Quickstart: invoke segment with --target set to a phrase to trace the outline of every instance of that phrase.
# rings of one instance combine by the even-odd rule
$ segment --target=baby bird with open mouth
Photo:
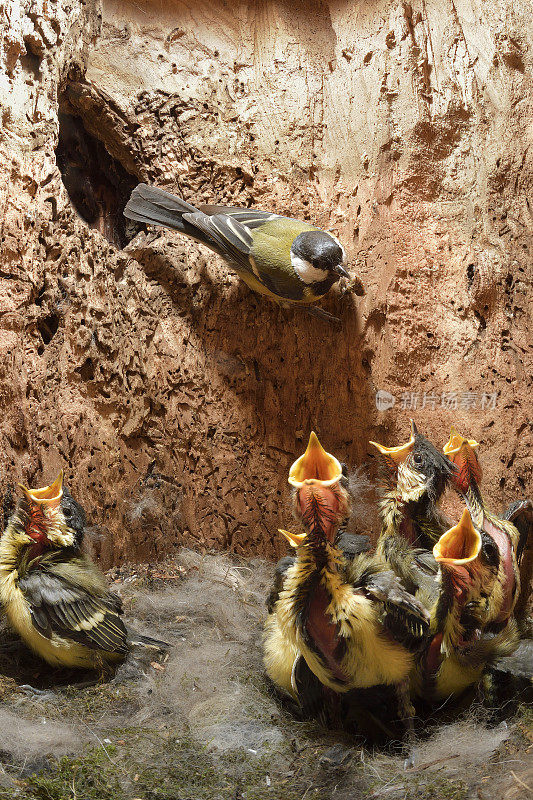
[[[390,448],[371,441],[381,454],[386,472],[380,505],[382,527],[378,542],[377,551],[411,591],[416,591],[419,584],[419,566],[416,561],[423,560],[430,572],[436,573],[436,566],[429,552],[437,540],[451,525],[438,508],[438,504],[452,478],[455,468],[432,444],[426,437],[419,433],[413,421],[411,421],[411,436],[407,444]]]
[[[512,616],[520,596],[522,583],[521,568],[524,572],[524,581],[523,593],[529,596],[531,576],[531,564],[524,556],[533,520],[531,501],[524,501],[509,513],[520,529],[508,519],[500,518],[490,511],[484,499],[479,486],[482,476],[482,469],[476,454],[477,442],[465,438],[452,429],[449,441],[443,448],[444,452],[457,469],[451,481],[453,486],[463,499],[475,524],[493,541],[499,555],[499,567],[496,581],[490,597],[487,623],[493,631],[499,631],[504,627]],[[521,617],[527,615],[527,602],[520,602]]]
[[[0,540],[0,600],[10,624],[27,646],[52,666],[103,670],[111,664],[122,661],[134,643],[165,650],[169,645],[149,637],[130,635],[122,620],[122,600],[109,590],[104,575],[80,548],[85,527],[85,512],[63,485],[63,472],[50,486],[34,490],[21,486],[23,496],[19,501]]]
[[[458,697],[465,689],[479,681],[487,664],[502,656],[513,652],[518,642],[516,626],[511,622],[496,637],[487,633],[487,624],[491,618],[490,600],[497,581],[500,560],[498,550],[491,538],[474,523],[468,509],[464,509],[460,521],[443,534],[434,546],[433,553],[439,567],[439,586],[424,596],[424,589],[417,594],[427,606],[431,606],[431,639],[424,656],[417,691],[427,700],[434,702],[452,696]]]
[[[312,432],[306,452],[290,467],[289,482],[294,488],[293,499],[295,514],[303,526],[300,533],[282,532],[296,549],[296,560],[286,571],[282,588],[266,623],[264,645],[264,658],[267,672],[273,682],[306,704],[306,692],[316,691],[317,682],[337,694],[380,685],[396,686],[403,709],[408,717],[412,713],[408,695],[408,677],[415,663],[415,655],[424,644],[428,631],[429,615],[420,603],[412,596],[378,556],[363,554],[347,560],[335,543],[336,535],[349,510],[349,497],[341,483],[342,469],[339,462],[322,448],[316,436]]]

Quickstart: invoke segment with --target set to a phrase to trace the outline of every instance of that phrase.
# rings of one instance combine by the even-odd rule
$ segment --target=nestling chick
[[[523,552],[525,544],[521,539],[518,529],[508,520],[500,519],[489,510],[482,496],[479,486],[482,476],[482,470],[475,451],[478,445],[477,441],[465,439],[452,428],[450,439],[444,447],[444,452],[457,468],[452,480],[453,487],[463,498],[475,524],[493,540],[499,552],[499,569],[497,579],[489,600],[490,606],[487,623],[490,629],[497,631],[504,627],[512,614],[520,594],[521,580],[517,554]]]
[[[205,245],[224,259],[227,263],[251,289],[281,304],[302,304],[307,306],[325,295],[341,276],[350,277],[344,266],[346,258],[344,249],[336,237],[305,222],[264,211],[220,206],[201,206],[197,208],[178,197],[156,187],[140,184],[134,190],[124,211],[126,217],[140,222],[159,225],[175,230]],[[306,308],[311,314],[332,318],[329,314],[318,309]]]
[[[450,696],[458,696],[467,688],[479,681],[486,665],[497,658],[512,653],[518,642],[515,624],[511,623],[497,636],[486,635],[486,624],[490,617],[489,600],[497,579],[499,566],[499,553],[492,539],[473,524],[469,511],[465,509],[459,523],[443,534],[434,547],[433,554],[440,567],[438,597],[434,600],[431,615],[431,640],[422,662],[422,679],[417,691],[427,699],[438,701]],[[429,605],[433,599],[427,596],[424,601]]]
[[[89,669],[102,669],[107,665],[123,660],[133,642],[121,618],[122,603],[119,597],[109,591],[103,574],[80,548],[85,526],[85,512],[64,487],[62,471],[52,485],[36,490],[30,490],[22,486],[23,496],[19,501],[0,540],[0,602],[12,627],[32,650],[51,665]],[[148,646],[165,647],[164,643],[144,637],[139,638]]]
[[[265,627],[265,666],[274,683],[279,681],[279,661],[274,651],[280,636],[291,648],[296,660],[301,655],[312,673],[322,685],[338,693],[382,684],[403,685],[414,663],[414,654],[420,648],[428,629],[428,614],[378,558],[364,554],[347,561],[334,542],[340,524],[348,512],[348,495],[339,483],[342,472],[340,463],[323,449],[312,433],[307,450],[291,467],[289,481],[295,488],[294,498],[295,512],[303,526],[303,533],[282,532],[296,548],[296,561],[286,572],[282,590]],[[295,661],[284,672],[285,687]],[[291,683],[293,694],[297,688]]]
[[[455,468],[416,428],[411,420],[411,437],[406,444],[391,448],[372,442],[382,455],[386,472],[380,507],[382,528],[378,542],[377,551],[404,582],[407,590],[416,591],[418,578],[412,568],[413,558],[423,550],[428,550],[451,525],[437,506],[453,474]]]

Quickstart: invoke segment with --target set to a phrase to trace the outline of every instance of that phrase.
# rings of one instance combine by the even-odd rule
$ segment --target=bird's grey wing
[[[70,584],[57,575],[42,569],[35,569],[29,571],[19,582],[19,587],[29,605],[33,624],[37,631],[48,639],[54,634],[78,642],[92,649],[124,654],[128,651],[126,629],[119,615],[122,609],[120,600],[115,594],[95,595],[91,594],[81,587]]]
[[[251,262],[249,258],[253,242],[251,234],[247,227],[231,216],[220,214],[209,216],[201,211],[183,214],[183,219],[202,233],[215,244],[220,254],[239,270],[249,273],[254,274]]]
[[[418,649],[425,641],[429,632],[429,613],[417,599],[403,587],[397,576],[390,569],[370,575],[365,583],[364,590],[365,595],[381,604],[380,622],[388,633],[398,642],[411,649]]]
[[[413,551],[413,565],[427,575],[432,576],[436,576],[438,572],[439,566],[435,558],[431,552],[422,548],[415,548]]]
[[[413,556],[410,566],[410,575],[416,586],[416,597],[422,603],[425,608],[431,608],[438,599],[440,589],[438,580],[439,572],[439,566],[431,552],[421,549],[414,549]]]
[[[335,542],[335,546],[340,549],[345,557],[351,559],[360,554],[369,552],[371,548],[371,544],[369,536],[361,534],[351,534],[341,529],[338,533]]]
[[[252,209],[247,209],[214,205],[199,206],[199,210],[208,216],[222,215],[230,217],[246,227],[250,230],[254,230],[267,222],[280,218],[280,215],[274,213]]]

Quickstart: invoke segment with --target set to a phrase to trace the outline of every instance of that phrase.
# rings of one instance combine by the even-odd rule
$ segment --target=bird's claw
[[[312,306],[304,306],[303,309],[310,315],[318,318],[323,319],[336,324],[340,324],[340,319],[332,314],[320,308]]]

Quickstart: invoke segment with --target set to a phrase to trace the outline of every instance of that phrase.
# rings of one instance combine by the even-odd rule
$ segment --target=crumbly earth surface
[[[171,0],[23,0],[1,3],[0,98],[0,481],[47,484],[63,466],[70,486],[104,534],[98,551],[104,565],[163,557],[183,545],[273,556],[281,551],[276,529],[285,524],[286,470],[314,428],[328,450],[351,465],[373,464],[368,439],[394,444],[407,439],[409,416],[440,447],[446,442],[451,424],[480,441],[487,496],[496,510],[530,492],[533,468],[531,308],[532,74],[531,5],[528,1],[362,0],[358,2]],[[212,253],[167,231],[129,228],[122,218],[123,204],[138,179],[157,183],[195,203],[214,202],[263,208],[305,218],[338,234],[348,250],[353,283],[340,285],[322,305],[341,319],[337,326],[271,304],[250,292]]]
[[[520,707],[497,724],[489,725],[483,709],[469,707],[448,717],[448,724],[442,725],[443,708],[435,713],[434,719],[418,725],[418,737],[414,752],[414,766],[404,770],[404,757],[399,744],[383,751],[369,749],[361,740],[299,720],[276,698],[265,680],[261,660],[261,634],[265,613],[264,600],[272,573],[271,565],[261,560],[209,554],[202,556],[186,549],[160,565],[117,568],[110,573],[111,586],[125,598],[126,621],[140,632],[159,637],[173,645],[167,654],[134,652],[112,678],[52,671],[32,656],[5,630],[0,631],[0,799],[5,800],[282,800],[352,800],[359,797],[404,800],[454,799],[513,800],[530,797],[533,784],[533,722],[530,710]]]

